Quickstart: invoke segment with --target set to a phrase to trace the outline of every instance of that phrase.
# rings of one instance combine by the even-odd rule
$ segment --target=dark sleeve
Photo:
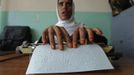
[[[42,43],[42,35],[39,39],[38,43]]]
[[[99,35],[98,36],[95,32],[94,35],[94,42],[98,43],[102,43],[107,44],[108,42],[106,38],[106,37]]]

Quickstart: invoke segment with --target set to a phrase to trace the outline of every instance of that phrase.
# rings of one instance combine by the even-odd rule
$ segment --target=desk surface
[[[128,75],[128,74],[130,75],[134,75],[134,59],[126,58],[122,58],[114,63],[116,63],[116,67],[115,70],[108,71],[104,71],[90,72],[77,73],[61,74],[49,74],[50,75]],[[0,75],[25,75],[26,70],[28,66],[29,60],[29,56],[27,55],[23,55],[25,56],[21,56],[17,58],[10,59],[5,61],[1,61],[0,64]],[[0,56],[1,59],[3,57],[1,56]],[[44,75],[48,75],[48,74],[44,74]]]

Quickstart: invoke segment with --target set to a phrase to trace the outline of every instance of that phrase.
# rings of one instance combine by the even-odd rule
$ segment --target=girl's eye
[[[57,4],[60,6],[63,6],[63,2],[61,2]]]
[[[67,7],[72,7],[72,4],[71,3],[67,3]]]
[[[69,3],[60,2],[59,1],[58,6],[61,7],[65,5],[67,7],[72,7],[72,3],[67,2]]]

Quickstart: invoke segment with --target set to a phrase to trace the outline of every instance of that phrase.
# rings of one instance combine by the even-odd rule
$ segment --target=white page
[[[113,69],[113,67],[109,61],[107,57],[101,47],[95,44],[91,45],[84,45],[80,46],[77,48],[67,48],[63,51],[59,50],[58,49],[54,50],[50,48],[50,45],[43,45],[37,46],[35,50],[34,51],[29,64],[26,74],[40,74],[44,73],[42,74],[49,73],[63,73],[78,72],[91,71],[102,70]]]

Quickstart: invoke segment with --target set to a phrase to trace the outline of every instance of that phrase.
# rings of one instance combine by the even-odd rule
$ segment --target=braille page
[[[50,45],[43,45],[37,46],[35,50],[34,51],[29,64],[28,68],[26,72],[26,74],[38,74],[55,73],[65,73],[80,72],[91,71],[104,70],[113,69],[113,67],[109,61],[107,57],[102,49],[99,45],[94,44],[92,45],[82,45],[77,48],[66,48],[64,49],[66,50],[62,51],[58,49],[54,50],[50,48]]]

